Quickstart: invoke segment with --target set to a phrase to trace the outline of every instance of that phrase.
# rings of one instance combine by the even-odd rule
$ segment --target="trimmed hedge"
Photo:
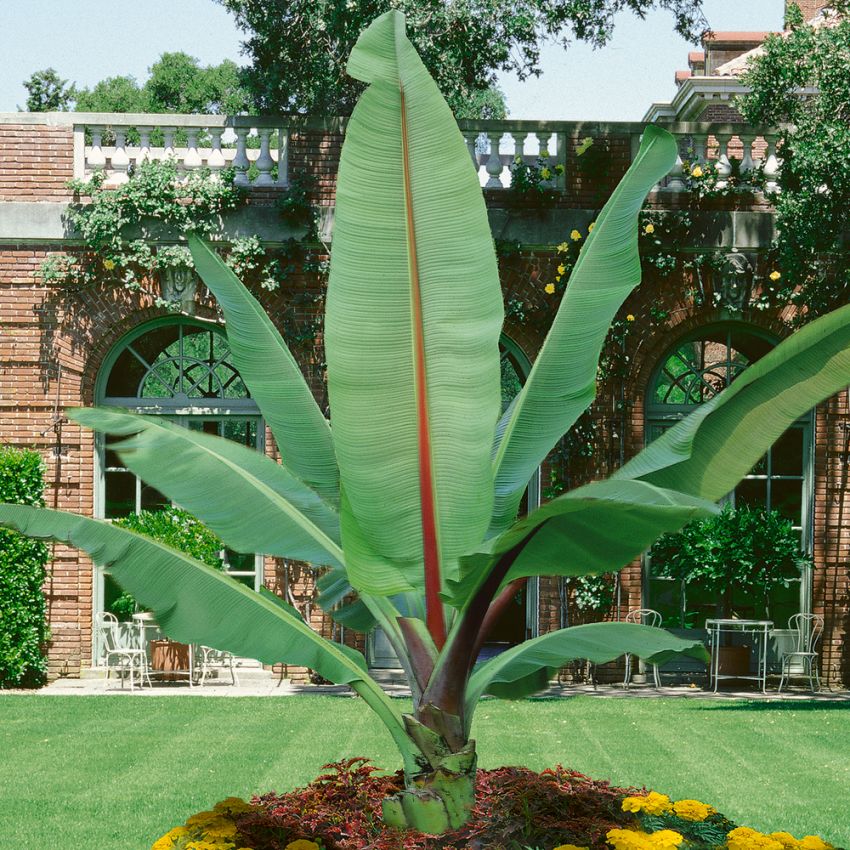
[[[46,619],[46,607],[43,589],[46,574],[45,567],[49,556],[46,544],[0,528],[0,687],[34,687],[44,683],[48,666],[43,648],[49,636]],[[26,505],[43,506],[44,468],[42,458],[37,452],[0,446],[0,501]]]

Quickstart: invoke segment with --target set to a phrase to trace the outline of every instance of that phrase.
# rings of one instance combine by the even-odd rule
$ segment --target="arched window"
[[[188,428],[219,435],[259,450],[263,449],[264,430],[259,410],[233,363],[226,336],[218,325],[182,318],[161,320],[141,326],[123,338],[106,359],[99,373],[96,390],[96,405],[117,406],[134,412],[161,416]],[[119,456],[109,448],[110,438],[98,435],[96,443],[96,516],[109,519],[169,506],[169,500],[122,465]],[[262,559],[258,557],[225,551],[225,569],[237,579],[254,588],[260,583]],[[95,611],[108,609],[121,591],[107,574],[104,578],[98,571],[95,589]]]
[[[662,357],[650,381],[646,397],[646,443],[650,442],[689,413],[727,387],[747,368],[767,353],[776,342],[757,330],[742,324],[727,323],[703,329],[682,339]],[[811,481],[811,416],[807,414],[790,427],[725,500],[733,505],[763,506],[788,518],[800,535],[802,548],[810,547]],[[717,615],[719,601],[698,586],[682,587],[672,580],[653,575],[650,563],[645,588],[645,604],[662,611],[667,626],[702,627],[704,620]],[[808,609],[810,576],[788,575],[789,586],[773,592],[768,601],[770,616],[776,624],[784,624],[792,613]],[[736,612],[743,616],[762,614],[758,601],[738,593],[733,600]]]

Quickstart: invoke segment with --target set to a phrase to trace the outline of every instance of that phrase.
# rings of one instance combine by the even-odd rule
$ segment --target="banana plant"
[[[794,419],[850,382],[850,306],[816,320],[773,349],[733,384],[631,460],[613,478],[574,489],[518,519],[521,497],[539,463],[594,399],[597,365],[609,325],[640,278],[637,220],[645,195],[676,161],[676,142],[665,130],[647,126],[638,153],[589,234],[542,349],[516,401],[500,416],[499,339],[503,317],[496,257],[480,186],[452,114],[406,36],[404,17],[394,10],[378,18],[362,33],[350,57],[348,72],[368,86],[349,121],[339,169],[325,332],[332,428],[321,412],[289,349],[262,307],[206,242],[187,234],[196,269],[221,306],[234,360],[274,436],[282,462],[214,436],[116,409],[77,409],[68,414],[79,423],[121,439],[112,447],[129,469],[206,522],[232,549],[307,561],[318,566],[320,601],[338,620],[357,630],[383,629],[411,684],[412,711],[406,712],[375,683],[360,652],[319,637],[293,608],[268,591],[256,593],[218,571],[155,541],[89,517],[17,505],[0,505],[0,524],[38,538],[60,540],[82,549],[156,615],[164,631],[175,639],[212,645],[267,662],[309,666],[331,681],[349,684],[377,713],[400,750],[405,776],[405,790],[383,803],[386,823],[437,834],[464,824],[473,806],[476,751],[470,725],[481,697],[520,698],[544,687],[555,669],[574,658],[606,663],[627,652],[658,664],[680,653],[705,660],[705,647],[638,624],[596,623],[545,633],[484,662],[477,658],[493,624],[529,576],[584,576],[618,570],[663,534],[717,511],[715,503],[739,481]]]

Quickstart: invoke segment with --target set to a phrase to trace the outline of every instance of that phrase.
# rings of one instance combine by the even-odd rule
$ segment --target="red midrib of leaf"
[[[440,597],[441,585],[440,564],[431,447],[422,305],[413,213],[405,96],[402,88],[400,101],[401,123],[401,137],[411,293],[412,324],[414,348],[414,368],[418,437],[419,483],[421,511],[426,610],[426,625],[437,648],[441,650],[446,638],[444,614]]]

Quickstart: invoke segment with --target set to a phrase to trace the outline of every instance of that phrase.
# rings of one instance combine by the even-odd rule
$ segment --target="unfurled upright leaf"
[[[523,388],[498,425],[501,433],[494,457],[495,502],[491,534],[506,529],[514,519],[524,491],[535,469],[595,398],[598,362],[610,325],[619,308],[642,277],[638,252],[638,216],[647,193],[669,170],[676,157],[676,140],[666,131],[651,125],[645,128],[638,155],[601,212],[579,256],[551,328]]]
[[[380,17],[362,34],[350,58],[349,74],[369,84],[350,119],[340,162],[325,333],[333,433],[342,482],[350,504],[353,524],[342,515],[344,545],[347,527],[357,526],[367,547],[387,561],[425,561],[426,589],[432,602],[439,587],[441,566],[483,539],[492,509],[491,445],[500,402],[498,344],[502,320],[501,294],[493,243],[481,190],[463,139],[449,109],[405,35],[403,15],[391,11]]]

